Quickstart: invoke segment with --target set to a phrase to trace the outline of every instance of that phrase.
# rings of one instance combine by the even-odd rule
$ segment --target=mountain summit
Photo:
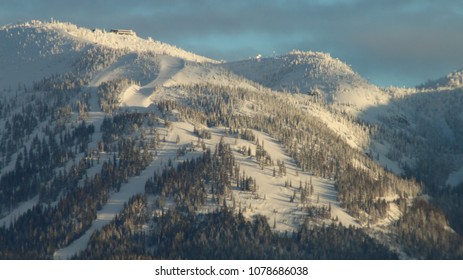
[[[436,80],[432,80],[425,83],[417,87],[420,89],[438,89],[451,88],[449,89],[459,88],[463,87],[463,69],[462,69],[455,71],[448,74],[447,75]]]
[[[9,65],[0,69],[0,86],[8,85],[15,88],[17,84],[28,84],[48,76],[67,72],[73,67],[77,60],[99,48],[106,48],[125,53],[149,53],[153,55],[166,55],[188,61],[216,63],[214,60],[197,55],[167,44],[150,39],[142,39],[133,34],[128,34],[113,32],[97,29],[92,30],[69,23],[55,22],[44,22],[35,20],[28,22],[0,27],[0,65]]]
[[[295,93],[300,93],[320,98],[330,103],[352,104],[361,108],[371,104],[384,97],[383,92],[377,87],[368,83],[368,81],[352,70],[352,68],[340,60],[332,57],[329,54],[320,52],[306,52],[295,50],[282,56],[272,57],[258,58],[235,62],[226,63],[226,67],[232,71],[258,83],[277,91],[281,91]]]

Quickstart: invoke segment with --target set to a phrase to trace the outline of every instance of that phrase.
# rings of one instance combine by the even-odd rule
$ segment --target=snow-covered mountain
[[[356,73],[347,65],[338,59],[332,58],[329,54],[318,52],[311,52],[293,51],[288,54],[276,57],[263,57],[235,62],[231,62],[226,64],[229,69],[263,85],[273,88],[274,90],[312,94],[316,94],[317,90],[330,93],[338,90],[343,87],[352,86],[358,86],[359,83],[366,83],[366,81]]]
[[[103,47],[126,54],[130,53],[172,56],[187,61],[216,63],[214,60],[199,56],[170,45],[150,39],[146,40],[135,36],[125,36],[97,29],[91,30],[68,23],[32,21],[21,24],[2,26],[0,30],[0,61],[2,65],[9,65],[0,69],[0,87],[11,87],[15,89],[18,84],[30,85],[30,83],[52,75],[61,74],[71,71],[78,59],[90,54],[94,50]],[[128,61],[126,65],[135,61]]]
[[[420,89],[439,89],[459,88],[463,87],[463,69],[462,69],[455,71],[448,74],[447,75],[436,80],[432,80],[425,83],[417,87]]]
[[[363,108],[384,101],[387,97],[382,90],[371,84],[357,73],[349,66],[340,60],[332,57],[328,53],[314,52],[293,51],[288,54],[276,57],[271,57],[259,58],[227,63],[225,66],[232,71],[249,79],[277,91],[282,91],[294,93],[300,93],[320,98],[329,103],[348,104]]]
[[[435,118],[448,124],[447,129],[420,112],[420,108],[433,109],[435,99],[424,98],[420,90],[382,89],[371,84],[340,60],[323,53],[294,51],[284,56],[225,63],[220,63],[151,39],[145,40],[130,32],[107,32],[103,30],[81,28],[69,23],[34,21],[0,28],[0,224],[0,257],[69,258],[82,251],[80,257],[101,257],[99,248],[110,246],[125,246],[133,253],[142,233],[154,240],[176,240],[185,236],[177,232],[175,239],[157,236],[161,224],[172,220],[182,221],[176,214],[198,217],[197,229],[216,213],[221,213],[229,226],[232,212],[240,220],[238,228],[248,231],[246,223],[252,221],[256,240],[279,239],[284,232],[298,232],[300,237],[318,238],[321,249],[332,246],[337,253],[326,257],[424,257],[460,238],[451,228],[444,215],[418,196],[424,189],[410,177],[418,177],[435,166],[422,166],[424,159],[437,155],[441,157],[459,149],[460,132],[457,121],[448,119],[457,112],[443,104]],[[321,257],[327,252],[305,251],[303,239],[295,239],[293,245],[274,244],[279,257]],[[432,231],[429,235],[420,235],[424,225],[413,226],[410,221],[423,215],[433,216],[428,224]],[[443,128],[454,143],[445,150],[441,142],[448,138],[433,137],[435,130],[427,131],[424,127]],[[166,244],[156,244],[136,257],[187,257],[183,255],[166,255],[153,253]],[[359,241],[368,243],[373,256],[351,249]],[[442,181],[453,169],[447,166],[436,171]],[[452,99],[438,100],[460,104],[458,92],[451,91]],[[202,233],[200,247],[208,248],[207,240],[217,240]],[[118,236],[125,240],[108,245],[106,236]],[[35,232],[22,227],[41,220]],[[417,251],[411,239],[425,246],[426,251]],[[329,243],[335,240],[350,240],[344,244]],[[326,234],[334,234],[333,239],[319,239]],[[445,240],[445,244],[433,244],[430,240]],[[296,254],[284,248],[302,248]],[[437,147],[437,154],[426,151]],[[118,231],[131,233],[122,237]],[[189,228],[178,225],[177,231]],[[456,212],[447,211],[448,218]],[[456,157],[453,167],[459,167]],[[333,224],[329,230],[324,224]]]

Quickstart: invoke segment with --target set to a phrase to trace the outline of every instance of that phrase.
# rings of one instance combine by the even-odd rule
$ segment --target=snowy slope
[[[69,23],[32,21],[21,24],[0,27],[0,66],[0,89],[15,89],[23,84],[29,86],[33,82],[49,76],[68,72],[72,70],[77,59],[85,55],[90,48],[103,47],[124,52],[137,54],[148,53],[153,56],[158,55],[170,56],[189,61],[215,63],[215,61],[188,52],[173,46],[150,39],[146,40],[135,36],[125,36],[98,30],[93,31],[85,28],[81,28]]]
[[[301,93],[320,98],[322,98],[329,103],[346,104],[351,104],[360,108],[365,108],[371,105],[385,102],[387,98],[386,94],[377,87],[370,84],[346,64],[340,60],[332,57],[328,54],[319,52],[311,52],[293,51],[288,54],[276,57],[261,58],[227,63],[223,65],[232,71],[245,77],[251,80],[278,91],[285,91],[295,93]]]
[[[217,65],[189,62],[179,58],[165,55],[161,55],[153,58],[140,59],[143,61],[147,60],[152,62],[152,66],[146,68],[147,70],[142,71],[127,58],[122,58],[117,62],[97,74],[91,85],[96,87],[103,82],[125,78],[139,82],[139,85],[133,85],[127,88],[120,96],[120,103],[121,107],[134,107],[145,108],[150,106],[154,100],[162,99],[162,96],[169,95],[177,96],[180,94],[188,94],[187,92],[177,91],[179,86],[199,84],[206,84],[222,86],[232,86],[252,90],[256,90],[262,87],[244,79],[239,77]],[[146,76],[145,73],[150,73],[150,76]]]
[[[459,88],[463,87],[463,68],[458,70],[450,73],[445,76],[438,79],[429,81],[423,84],[418,86],[419,89],[439,89]]]
[[[125,184],[121,187],[120,191],[112,194],[102,209],[98,211],[96,219],[93,222],[91,227],[79,238],[75,240],[67,246],[56,251],[54,255],[54,259],[67,259],[85,249],[93,233],[98,230],[102,229],[105,225],[109,224],[128,202],[130,198],[139,193],[143,193],[145,188],[145,182],[152,176],[153,172],[161,172],[168,160],[175,157],[177,147],[174,141],[174,136],[165,129],[161,132],[166,135],[168,141],[164,144],[159,153],[153,160],[149,166],[138,176],[132,178]]]
[[[215,84],[232,85],[249,88],[267,87],[279,91],[297,92],[323,97],[326,101],[338,104],[347,104],[353,107],[354,112],[370,106],[387,102],[387,95],[380,89],[370,84],[343,62],[324,53],[295,51],[280,57],[251,60],[214,65],[214,61],[157,41],[143,39],[135,36],[119,35],[101,30],[81,28],[69,23],[32,21],[22,24],[0,27],[0,65],[11,65],[0,70],[0,89],[15,89],[19,86],[26,85],[52,75],[75,71],[76,61],[87,55],[92,48],[101,47],[120,51],[114,62],[109,61],[110,65],[94,74],[98,76],[96,86],[102,82],[122,77],[141,82],[141,92],[134,91],[137,102],[128,101],[130,95],[123,98],[122,103],[133,105],[137,104],[146,107],[150,96],[160,85],[172,86],[182,84],[205,82]],[[161,76],[157,78],[159,67],[162,72]],[[231,74],[227,70],[230,70],[238,75]]]
[[[238,153],[239,147],[248,146],[255,153],[255,144],[245,140],[227,136],[224,128],[212,128],[212,139],[204,140],[207,147],[214,149],[221,139],[227,144],[231,145],[236,159],[242,171],[256,179],[259,189],[254,193],[247,191],[233,190],[232,196],[236,203],[236,212],[241,211],[245,217],[250,219],[256,215],[262,215],[266,217],[271,225],[275,222],[275,230],[282,232],[289,232],[297,230],[307,217],[307,212],[302,208],[308,206],[331,207],[331,219],[341,222],[344,226],[360,226],[357,221],[344,210],[336,199],[337,194],[332,181],[313,176],[297,167],[292,159],[286,154],[281,146],[276,140],[261,132],[253,131],[259,139],[264,141],[266,149],[273,159],[287,162],[287,174],[283,176],[273,176],[271,166],[261,170],[255,159]],[[181,121],[175,121],[170,131],[162,127],[161,134],[165,135],[167,139],[150,165],[138,176],[129,180],[127,184],[124,184],[119,192],[112,194],[107,203],[98,213],[91,227],[79,238],[67,246],[56,251],[54,255],[54,259],[67,259],[85,249],[92,233],[106,225],[118,214],[133,195],[144,192],[144,183],[155,172],[160,173],[170,159],[174,166],[187,158],[199,157],[202,151],[190,152],[183,156],[176,156],[177,148],[196,142],[197,138],[193,133],[194,125]],[[299,182],[310,182],[314,184],[314,194],[309,199],[309,203],[300,204]],[[198,211],[208,212],[218,207],[215,202],[211,202]],[[291,181],[294,185],[290,187],[284,187],[286,181]],[[291,203],[290,198],[296,192],[296,200]],[[228,198],[227,202],[230,206],[233,202]],[[331,222],[323,219],[319,222]],[[179,142],[174,141],[178,136]]]
[[[11,88],[15,91],[19,83],[21,87],[24,84],[29,85],[34,81],[39,80],[44,77],[63,72],[70,68],[72,63],[81,53],[86,44],[85,44],[62,35],[58,30],[47,28],[47,24],[42,24],[38,22],[32,22],[19,25],[0,27],[0,66],[0,88],[5,89]]]
[[[258,163],[253,158],[243,155],[238,152],[240,147],[250,147],[253,153],[255,153],[256,147],[255,143],[241,139],[236,139],[232,137],[227,137],[225,131],[219,127],[214,130],[212,141],[218,142],[220,137],[224,137],[224,142],[230,145],[234,150],[234,155],[242,170],[256,179],[256,182],[259,187],[255,194],[247,192],[235,191],[234,194],[235,199],[244,210],[243,214],[247,217],[251,217],[258,214],[268,217],[269,224],[275,223],[275,229],[280,232],[297,230],[306,218],[308,213],[302,208],[309,206],[322,207],[331,207],[331,218],[340,222],[346,226],[359,226],[358,222],[342,208],[337,200],[337,193],[332,181],[311,175],[309,172],[304,172],[295,164],[294,160],[287,155],[279,142],[268,135],[254,130],[253,132],[259,140],[264,141],[265,149],[273,159],[286,162],[287,173],[283,176],[273,176],[273,166],[267,166],[261,169]],[[308,202],[304,203],[300,203],[299,183],[312,182],[314,189],[314,194],[308,198]],[[285,187],[285,182],[292,182],[293,187]],[[296,192],[296,199],[291,203],[290,198]]]

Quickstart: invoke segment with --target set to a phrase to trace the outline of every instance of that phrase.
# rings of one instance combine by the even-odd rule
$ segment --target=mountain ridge
[[[435,80],[431,80],[424,83],[416,87],[419,89],[428,89],[432,90],[441,89],[452,89],[459,88],[463,87],[463,68],[458,70],[451,72],[444,76]]]

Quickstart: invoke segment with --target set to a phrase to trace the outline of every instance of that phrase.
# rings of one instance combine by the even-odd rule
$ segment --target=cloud
[[[143,37],[149,36],[213,58],[232,60],[253,56],[258,52],[268,55],[285,53],[294,48],[329,52],[352,65],[355,70],[384,86],[390,83],[411,85],[420,83],[429,78],[438,77],[463,66],[463,37],[460,30],[463,25],[463,2],[450,0],[305,0],[286,1],[280,0],[267,1],[251,0],[219,1],[215,0],[155,0],[124,1],[120,0],[92,1],[87,0],[73,1],[43,0],[27,1],[4,0],[0,5],[0,25],[21,20],[54,18],[89,27],[110,28],[133,28]]]

